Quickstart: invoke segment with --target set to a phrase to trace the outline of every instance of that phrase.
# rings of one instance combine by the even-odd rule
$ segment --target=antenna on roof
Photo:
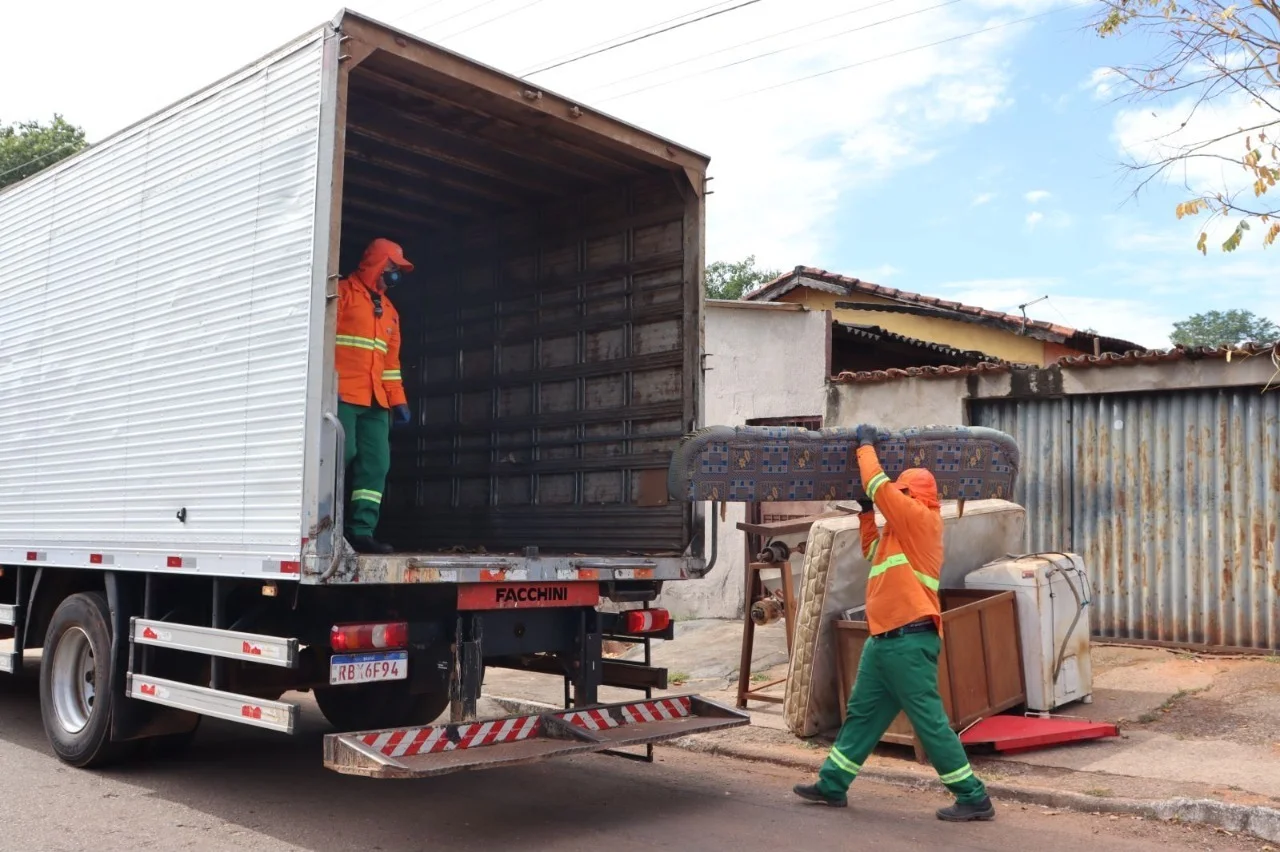
[[[1026,308],[1030,306],[1049,299],[1048,295],[1017,306],[1022,314],[1022,332],[1024,335],[1027,326],[1028,318],[1026,312]]]

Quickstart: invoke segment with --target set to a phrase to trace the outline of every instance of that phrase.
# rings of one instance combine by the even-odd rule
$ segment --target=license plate
[[[407,651],[398,651],[331,656],[330,685],[347,685],[382,681],[403,680],[407,678]]]

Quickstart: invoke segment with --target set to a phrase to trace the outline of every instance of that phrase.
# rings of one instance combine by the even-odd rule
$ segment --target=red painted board
[[[458,609],[467,611],[507,609],[587,606],[595,607],[599,601],[599,584],[595,582],[499,584],[494,583],[474,584],[463,584],[458,586]]]
[[[1112,723],[1073,719],[1032,717],[1016,715],[997,715],[978,722],[961,735],[961,742],[967,746],[987,745],[1002,753],[1014,753],[1052,747],[1068,743],[1119,736],[1119,728]]]

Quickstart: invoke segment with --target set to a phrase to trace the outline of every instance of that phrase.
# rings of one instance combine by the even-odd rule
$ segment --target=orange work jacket
[[[860,531],[864,555],[871,565],[866,591],[866,614],[870,632],[874,635],[926,618],[933,619],[941,636],[942,629],[941,612],[938,592],[943,554],[943,524],[935,479],[928,470],[918,469],[905,470],[896,482],[891,482],[881,467],[873,446],[858,448],[857,459],[865,491],[885,519],[883,531],[877,528],[874,511],[860,514]]]
[[[369,245],[356,272],[339,282],[338,291],[336,351],[335,361],[339,377],[339,398],[349,404],[367,407],[374,405],[388,409],[408,403],[402,382],[400,358],[401,333],[398,312],[386,294],[381,277],[389,258],[403,266],[403,254],[399,246],[385,239],[376,239]],[[382,317],[375,316],[375,296],[381,297]]]

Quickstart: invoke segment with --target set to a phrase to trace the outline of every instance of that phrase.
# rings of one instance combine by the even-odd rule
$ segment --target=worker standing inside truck
[[[390,430],[393,419],[396,424],[409,424],[411,415],[402,383],[400,357],[401,332],[398,313],[386,293],[414,269],[397,243],[381,238],[371,241],[355,273],[339,282],[335,362],[339,378],[339,417],[345,431],[345,463],[349,471],[350,500],[345,533],[350,546],[362,553],[391,553],[394,548],[375,537],[385,483],[390,466]]]
[[[926,469],[907,469],[892,483],[882,469],[875,450],[876,428],[863,424],[856,429],[858,467],[866,494],[859,517],[863,552],[871,566],[865,593],[866,615],[871,635],[864,646],[845,720],[814,785],[796,785],[794,792],[807,801],[837,807],[847,806],[847,791],[864,763],[900,710],[905,712],[942,783],[956,796],[955,804],[937,811],[937,818],[955,822],[992,819],[996,815],[983,783],[973,772],[957,734],[951,729],[937,685],[942,623],[938,591],[943,554],[943,524],[935,477]],[[877,529],[875,511],[878,507],[886,522],[883,530]]]

